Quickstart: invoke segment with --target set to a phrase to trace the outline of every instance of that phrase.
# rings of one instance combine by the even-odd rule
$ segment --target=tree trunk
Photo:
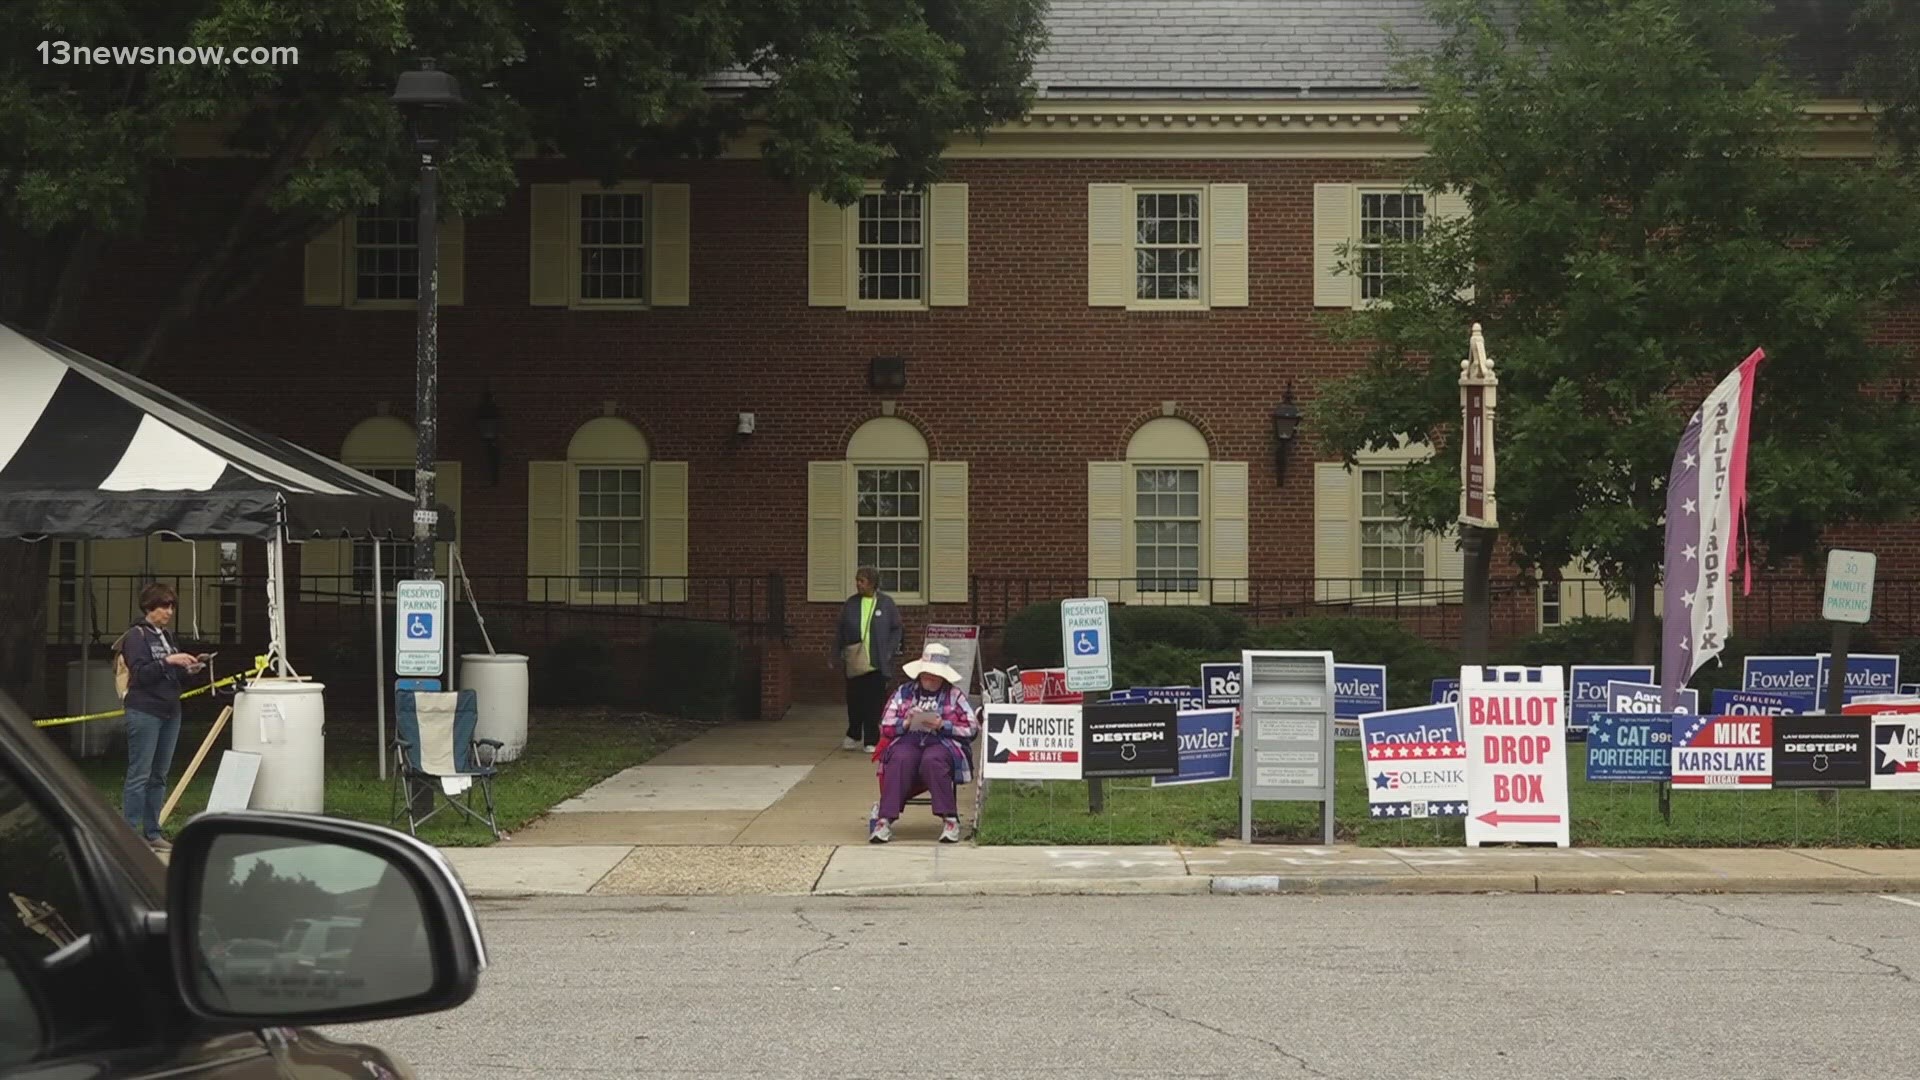
[[[1655,601],[1655,592],[1659,579],[1659,567],[1652,563],[1644,563],[1634,568],[1631,583],[1631,603],[1633,630],[1633,662],[1637,664],[1658,664],[1660,656],[1659,613]]]
[[[1461,533],[1464,573],[1460,653],[1461,663],[1469,665],[1485,665],[1489,660],[1491,637],[1491,609],[1490,580],[1496,532],[1472,526],[1462,526]]]

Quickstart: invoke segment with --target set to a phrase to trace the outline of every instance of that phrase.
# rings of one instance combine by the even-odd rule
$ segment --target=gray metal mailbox
[[[1242,760],[1241,841],[1252,843],[1252,805],[1257,801],[1320,801],[1323,805],[1323,844],[1334,843],[1335,762],[1334,727],[1335,700],[1334,657],[1331,651],[1248,651],[1243,652],[1241,692],[1243,755]]]

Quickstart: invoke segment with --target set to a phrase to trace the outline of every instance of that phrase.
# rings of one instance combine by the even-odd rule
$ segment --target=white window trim
[[[1136,605],[1175,602],[1202,604],[1209,593],[1207,586],[1211,576],[1212,522],[1210,460],[1178,460],[1147,458],[1125,460],[1129,469],[1127,561],[1131,574],[1128,582],[1132,587]],[[1190,469],[1199,471],[1199,490],[1200,524],[1198,574],[1195,589],[1144,588],[1141,568],[1138,563],[1137,522],[1137,477],[1140,469]]]
[[[1372,460],[1360,459],[1355,466],[1355,503],[1353,512],[1355,589],[1356,596],[1370,602],[1382,601],[1392,603],[1397,595],[1402,603],[1407,603],[1409,594],[1404,591],[1397,594],[1391,587],[1369,592],[1365,581],[1364,550],[1364,525],[1367,519],[1364,513],[1364,476],[1366,472],[1404,472],[1413,461],[1402,459]],[[1415,533],[1423,553],[1421,588],[1410,594],[1417,599],[1433,589],[1437,578],[1439,550],[1439,535],[1431,532]]]
[[[597,458],[567,459],[567,501],[566,556],[572,602],[577,604],[614,606],[643,604],[647,595],[648,574],[652,568],[653,556],[650,543],[651,456],[645,461],[617,460]],[[641,508],[641,570],[638,575],[640,587],[636,592],[618,591],[608,592],[596,591],[588,587],[588,576],[582,571],[579,561],[579,539],[581,519],[579,508],[579,477],[582,469],[604,470],[615,469],[637,469],[642,475]]]
[[[852,582],[860,564],[859,550],[858,473],[863,470],[916,469],[921,474],[920,590],[909,593],[887,593],[901,606],[923,606],[929,603],[927,598],[930,581],[931,472],[930,461],[847,460],[846,544],[847,550],[846,581]]]
[[[346,216],[342,241],[342,303],[344,307],[361,310],[415,310],[418,305],[418,298],[390,299],[359,299],[357,293],[358,280],[357,265],[358,240],[357,229],[360,212],[353,212]],[[370,464],[369,467],[399,467]],[[414,247],[418,253],[418,235]]]
[[[405,543],[411,547],[411,540],[372,541],[356,539],[349,541],[344,564],[341,568],[349,583],[349,587],[359,593],[356,580],[357,575],[356,556],[363,543]],[[415,470],[417,462],[410,460],[404,462],[390,459],[368,459],[356,462],[341,462],[359,471],[374,469],[387,470]],[[383,560],[380,568],[383,575],[393,570],[393,566]],[[435,540],[436,549],[449,541],[442,537]],[[372,590],[368,589],[363,595],[371,595]],[[392,590],[387,590],[384,595],[392,595]]]
[[[1363,275],[1360,263],[1364,231],[1362,217],[1364,197],[1370,195],[1416,195],[1423,199],[1423,217],[1429,229],[1435,222],[1435,194],[1424,188],[1407,185],[1399,186],[1388,184],[1354,184],[1352,190],[1351,219],[1353,232],[1349,237],[1349,259],[1352,265],[1351,282],[1353,306],[1356,310],[1391,309],[1391,300],[1383,298],[1368,299],[1363,297]]]
[[[1211,204],[1206,183],[1128,183],[1126,196],[1128,249],[1128,310],[1150,311],[1161,310],[1211,310],[1211,284],[1210,277],[1212,251]],[[1193,194],[1198,196],[1199,206],[1200,256],[1198,298],[1194,300],[1143,300],[1138,297],[1138,197],[1144,194]]]
[[[653,181],[623,181],[608,187],[594,180],[576,180],[568,182],[568,309],[609,310],[647,310],[652,307],[651,298],[656,284],[651,263],[654,251],[655,203],[652,197]],[[646,232],[643,275],[645,296],[638,300],[626,299],[582,298],[581,196],[588,194],[638,194],[644,197],[644,227]]]
[[[1536,596],[1536,625],[1538,630],[1542,631],[1565,624],[1566,619],[1563,584],[1557,582],[1550,582],[1543,580],[1538,588]],[[1548,623],[1545,618],[1549,592],[1554,597],[1553,602],[1556,612],[1556,622]]]
[[[921,201],[921,297],[916,300],[861,299],[859,295],[860,267],[859,244],[860,200],[845,208],[843,213],[845,236],[847,309],[857,311],[929,311],[931,306],[933,246],[931,240],[933,221],[933,194],[930,187],[894,193],[917,195]],[[870,182],[863,187],[862,196],[889,194],[882,184]]]

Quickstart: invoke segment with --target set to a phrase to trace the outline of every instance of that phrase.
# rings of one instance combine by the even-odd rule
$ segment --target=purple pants
[[[907,733],[890,743],[885,761],[878,817],[890,822],[898,819],[916,787],[924,787],[929,794],[934,815],[945,818],[958,816],[951,752],[936,736],[923,733]]]

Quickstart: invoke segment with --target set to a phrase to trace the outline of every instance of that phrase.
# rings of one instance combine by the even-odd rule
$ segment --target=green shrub
[[[1633,662],[1633,629],[1629,620],[1582,617],[1516,641],[1496,653],[1495,663],[1534,666],[1563,666],[1595,664],[1625,664]]]
[[[1211,662],[1239,662],[1238,650],[1205,650],[1184,648],[1163,644],[1155,644],[1123,650],[1115,656],[1114,687],[1118,689],[1159,686],[1200,686],[1200,664]]]
[[[537,706],[605,706],[621,702],[626,695],[612,644],[599,634],[575,632],[540,650],[530,660],[530,700]]]
[[[1112,609],[1114,644],[1117,657],[1129,651],[1160,645],[1192,650],[1218,650],[1238,647],[1245,641],[1248,630],[1245,620],[1229,612],[1219,612],[1205,607],[1167,607],[1151,606],[1117,606]]]
[[[1010,617],[1003,633],[1003,645],[1006,664],[1026,669],[1060,667],[1063,661],[1059,607],[1058,601],[1032,604]]]
[[[1391,708],[1414,707],[1431,701],[1431,682],[1437,678],[1458,678],[1458,655],[1435,645],[1396,622],[1384,619],[1316,617],[1297,619],[1252,631],[1252,648],[1282,650],[1331,650],[1338,662],[1353,664],[1383,664],[1387,666],[1388,704]]]
[[[650,707],[680,717],[692,719],[726,719],[735,709],[737,673],[739,666],[739,642],[734,632],[724,625],[696,622],[664,623],[654,630],[647,651],[646,678],[646,700]]]

